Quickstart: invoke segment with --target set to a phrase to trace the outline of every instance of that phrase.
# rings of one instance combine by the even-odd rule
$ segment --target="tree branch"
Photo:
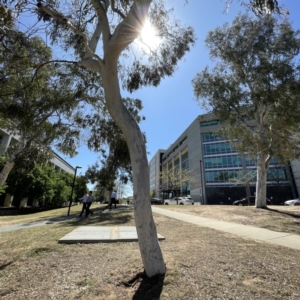
[[[129,44],[133,42],[136,37],[140,34],[140,29],[143,27],[148,10],[152,0],[135,0],[127,16],[116,28],[110,40],[110,44],[111,48],[115,51],[117,55],[121,53]]]
[[[112,10],[116,13],[123,19],[127,18],[126,17],[119,9],[115,7],[115,0],[111,0]]]
[[[39,69],[45,65],[50,63],[57,62],[72,63],[77,64],[77,62],[76,61],[58,60],[53,60],[43,63],[39,64],[36,68],[34,73],[30,82],[19,90],[18,91],[18,92],[23,91],[26,89],[33,83],[34,79],[37,75]],[[1,94],[0,95],[1,97],[14,95],[15,93],[14,91],[13,93]]]
[[[46,7],[39,2],[37,5],[39,9],[40,9],[53,18],[65,24],[74,32],[79,35],[83,37],[84,42],[84,46],[87,52],[90,56],[90,57],[95,58],[95,62],[98,61],[100,68],[103,64],[103,60],[97,55],[93,52],[89,46],[88,38],[86,34],[77,29],[71,22],[62,16]]]
[[[107,0],[93,0],[91,1],[93,6],[96,11],[98,18],[98,22],[97,27],[92,38],[91,43],[98,43],[101,34],[102,32],[103,38],[103,43],[109,40],[111,36],[109,24],[107,17],[107,12],[109,5],[109,1]],[[105,2],[105,8],[103,5],[101,2]],[[99,30],[99,34],[97,38],[97,36]]]

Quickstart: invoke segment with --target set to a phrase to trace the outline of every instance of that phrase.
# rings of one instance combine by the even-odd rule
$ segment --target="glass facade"
[[[238,171],[239,170],[222,170],[218,171],[205,171],[205,179],[207,183],[214,183],[225,182],[229,182],[230,180],[231,179],[237,177]]]
[[[231,143],[220,134],[210,133],[203,133],[201,136],[202,140],[203,158],[204,173],[206,198],[207,204],[230,204],[234,201],[245,197],[246,193],[245,188],[242,184],[236,185],[233,179],[241,176],[241,172],[246,171],[253,172],[254,177],[251,179],[250,190],[250,194],[254,196],[255,190],[257,157],[250,157],[246,154],[242,156],[237,155],[236,143]],[[285,166],[281,166],[278,159],[275,157],[270,160],[270,166],[267,173],[267,195],[274,203],[279,204],[287,197],[291,197],[291,186],[289,181],[288,172]]]
[[[211,168],[219,168],[238,167],[242,167],[242,159],[240,156],[234,155],[224,155],[226,156],[209,157],[205,157],[204,160],[204,166],[206,169]]]
[[[210,142],[215,141],[224,140],[224,139],[221,134],[211,133],[205,133],[203,134],[202,135],[202,142]]]
[[[223,142],[221,143],[215,143],[207,144],[203,144],[203,154],[206,155],[218,154],[229,153],[234,153],[237,151],[236,148],[235,143]]]
[[[188,156],[188,152],[184,152],[186,153],[182,154],[181,161],[182,159],[181,167],[184,171],[185,170],[189,169],[189,163]]]
[[[219,120],[215,120],[211,121],[201,122],[200,125],[201,127],[205,127],[209,126],[218,125],[219,124]]]
[[[180,168],[180,161],[179,156],[178,158],[174,160],[174,168],[175,170],[179,170]]]

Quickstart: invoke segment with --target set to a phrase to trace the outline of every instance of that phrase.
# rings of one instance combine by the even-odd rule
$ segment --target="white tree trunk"
[[[8,176],[10,172],[13,168],[15,164],[14,162],[8,161],[4,166],[1,172],[0,173],[0,186],[3,186],[6,181]]]
[[[156,228],[153,217],[149,198],[150,192],[150,187],[148,165],[146,152],[145,141],[138,125],[123,103],[121,96],[118,78],[117,61],[113,55],[108,56],[105,60],[105,67],[101,71],[105,93],[105,99],[110,114],[113,119],[119,126],[125,137],[129,150],[133,174],[134,204],[134,213],[139,245],[142,259],[146,274],[149,278],[161,274],[165,274],[165,265],[161,249],[158,241]]]
[[[262,153],[259,153],[258,157],[257,166],[257,173],[256,192],[256,208],[262,208],[267,207],[266,198],[266,190],[267,176],[266,157],[268,156]]]

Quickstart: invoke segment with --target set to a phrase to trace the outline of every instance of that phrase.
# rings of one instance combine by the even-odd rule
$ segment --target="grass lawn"
[[[300,251],[256,241],[185,223],[156,214],[154,216],[158,232],[166,238],[161,244],[167,268],[166,277],[150,281],[142,276],[143,268],[137,243],[69,244],[57,244],[58,239],[79,226],[134,226],[133,211],[117,211],[110,214],[95,214],[91,217],[74,219],[64,222],[10,232],[0,233],[0,299],[7,299],[119,299],[242,299],[300,299],[299,269],[300,261]],[[0,217],[1,225],[8,225],[13,223],[53,218],[66,215],[67,209],[59,209],[27,216]],[[205,216],[210,215],[209,206],[168,208]],[[253,207],[230,207],[238,212],[253,217],[250,213]],[[93,210],[103,210],[107,206],[95,205]],[[71,213],[79,214],[79,207],[72,207]],[[212,209],[219,211],[223,210],[224,218],[224,206],[216,206]],[[235,215],[232,210],[229,214]],[[240,212],[240,208],[246,208]]]

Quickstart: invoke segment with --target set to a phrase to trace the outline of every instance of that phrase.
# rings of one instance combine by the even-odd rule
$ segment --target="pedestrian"
[[[111,211],[112,205],[113,203],[115,206],[115,210],[116,208],[116,193],[114,190],[111,194],[110,209]]]
[[[81,198],[78,199],[83,201],[83,203],[82,210],[79,216],[81,217],[86,209],[87,200],[89,196],[88,192],[86,192],[86,194]]]
[[[89,214],[93,215],[93,213],[90,209],[90,207],[92,203],[94,200],[94,198],[92,194],[92,191],[90,191],[87,198],[86,208],[86,212],[85,217],[88,217]]]

